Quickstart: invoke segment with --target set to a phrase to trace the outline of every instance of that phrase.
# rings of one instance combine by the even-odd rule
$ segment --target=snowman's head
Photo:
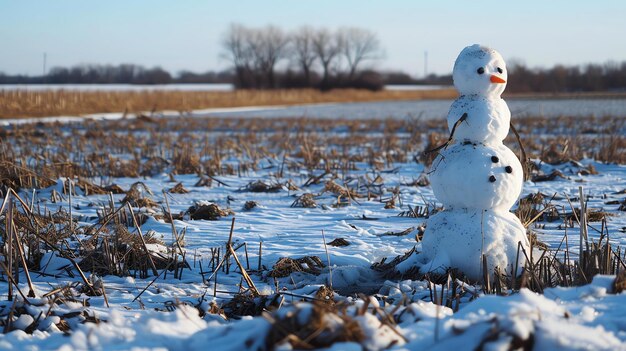
[[[504,59],[496,50],[476,44],[464,48],[456,59],[453,71],[453,77],[454,85],[461,95],[469,95],[473,94],[487,96],[500,96],[505,89],[508,76]]]

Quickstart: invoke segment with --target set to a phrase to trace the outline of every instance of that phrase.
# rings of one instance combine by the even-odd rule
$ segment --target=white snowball
[[[511,208],[518,198],[522,190],[523,176],[522,166],[513,152],[502,144],[498,145],[484,145],[479,143],[460,144],[456,143],[441,151],[432,163],[430,175],[431,184],[435,197],[447,208],[465,208],[507,210]]]
[[[431,185],[435,196],[444,206],[445,210],[429,219],[422,245],[423,250],[417,259],[423,263],[421,272],[434,271],[444,272],[447,268],[457,268],[472,280],[482,280],[482,256],[487,256],[489,273],[493,274],[495,266],[511,276],[516,262],[521,269],[524,259],[516,261],[520,242],[527,251],[529,246],[525,228],[515,216],[508,212],[520,195],[523,182],[523,170],[518,158],[502,142],[508,133],[511,115],[506,102],[499,97],[505,88],[508,76],[505,63],[501,55],[493,49],[478,45],[472,45],[463,49],[456,60],[453,72],[454,84],[461,96],[454,101],[449,111],[447,119],[450,132],[455,128],[453,144],[442,150],[432,164],[430,174]],[[455,126],[465,113],[465,119]]]
[[[496,97],[489,99],[483,96],[475,95],[462,95],[452,103],[447,119],[449,130],[451,132],[456,122],[467,112],[467,116],[465,120],[457,125],[454,134],[455,141],[463,141],[467,140],[477,142],[492,143],[501,143],[506,137],[509,131],[511,113],[506,103],[503,99]]]
[[[429,218],[422,242],[422,251],[419,259],[424,263],[421,267],[421,272],[437,271],[442,272],[449,267],[456,268],[463,272],[467,278],[478,281],[482,279],[482,255],[487,256],[488,268],[491,276],[496,266],[510,276],[514,271],[514,264],[518,263],[517,272],[519,276],[525,260],[520,248],[520,257],[517,261],[518,242],[521,242],[525,250],[529,253],[529,245],[525,229],[517,217],[513,214],[507,211],[477,210],[456,209],[443,211]]]
[[[498,52],[490,48],[475,44],[464,48],[456,60],[453,71],[453,78],[454,84],[461,95],[469,95],[473,94],[487,96],[494,96],[499,97],[506,87],[506,83],[496,83],[492,82],[492,76],[498,77],[505,81],[509,78],[504,60]],[[478,71],[481,67],[483,71],[482,74]],[[502,70],[502,74],[497,70]]]

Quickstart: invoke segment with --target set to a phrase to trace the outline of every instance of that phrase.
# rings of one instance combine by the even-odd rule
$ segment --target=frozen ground
[[[319,208],[306,209],[290,207],[295,197],[305,192],[320,193],[323,189],[319,186],[292,192],[285,190],[275,193],[253,193],[236,191],[252,180],[266,178],[268,174],[254,173],[244,177],[218,177],[229,187],[204,188],[192,186],[199,180],[194,176],[178,176],[190,193],[173,195],[169,202],[174,213],[183,212],[196,201],[211,201],[236,212],[233,241],[248,244],[250,267],[256,268],[258,260],[258,242],[263,241],[262,265],[269,268],[281,257],[297,257],[316,255],[326,260],[321,230],[328,241],[344,237],[351,245],[343,247],[328,247],[333,271],[333,287],[347,297],[357,291],[399,297],[405,294],[412,302],[396,327],[406,340],[381,327],[377,319],[363,318],[358,321],[371,330],[368,348],[378,349],[397,339],[402,341],[395,346],[401,349],[419,349],[435,346],[443,350],[458,346],[477,345],[495,327],[499,328],[494,343],[505,343],[513,337],[527,338],[533,333],[535,349],[620,349],[626,341],[626,295],[610,295],[612,277],[598,278],[590,287],[549,289],[543,296],[524,290],[509,297],[484,296],[467,303],[454,315],[449,308],[433,305],[429,300],[426,284],[413,281],[386,281],[369,269],[370,265],[380,259],[403,254],[417,244],[414,235],[388,236],[383,234],[390,231],[398,232],[422,224],[420,219],[396,216],[408,206],[423,206],[434,200],[429,188],[404,187],[401,194],[403,208],[387,209],[378,201],[359,200],[359,204],[338,208],[330,207],[337,199],[330,193],[318,198]],[[262,342],[270,323],[262,317],[225,321],[213,315],[200,319],[197,309],[185,305],[208,304],[212,301],[222,304],[231,298],[238,288],[240,274],[236,271],[218,276],[217,295],[213,296],[213,282],[205,284],[200,273],[200,261],[206,271],[211,255],[210,248],[223,246],[227,239],[231,222],[227,217],[217,221],[191,220],[175,221],[177,229],[186,229],[185,242],[189,260],[193,256],[194,266],[184,272],[181,280],[160,277],[137,301],[132,301],[151,280],[107,276],[103,278],[111,307],[107,308],[102,297],[88,297],[90,307],[74,306],[74,310],[87,310],[104,321],[98,325],[88,323],[78,326],[69,336],[49,330],[28,335],[18,329],[1,337],[0,348],[20,350],[65,347],[79,349],[127,349],[133,347],[180,349],[203,349],[209,344],[235,350],[241,349],[247,337]],[[613,194],[626,188],[626,166],[595,164],[601,175],[544,183],[525,183],[525,194],[538,191],[575,197],[582,179],[586,192],[596,195],[590,199],[590,207],[601,207],[617,215],[609,220],[609,231],[615,244],[626,244],[626,215],[603,203],[624,197]],[[327,268],[320,276],[296,275],[293,282],[281,278],[279,288],[294,294],[310,296],[329,279]],[[77,281],[59,268],[69,262],[54,262],[56,266],[46,268],[54,277],[35,276],[35,285],[42,294],[57,286]],[[74,197],[74,216],[89,224],[101,202],[106,203],[107,195]],[[385,176],[390,186],[411,180],[422,171],[419,165],[402,164],[398,173]],[[538,232],[539,239],[551,245],[559,245],[563,234],[556,223],[549,223]],[[150,219],[141,227],[144,233],[153,230],[171,243],[171,224]],[[143,180],[156,193],[172,186],[167,175]],[[271,278],[252,274],[257,286],[263,293],[272,293],[275,288]],[[242,211],[243,204],[252,199],[260,204],[251,211]],[[125,189],[138,179],[115,179]],[[37,193],[41,199],[49,197],[49,189]],[[54,207],[68,205],[64,202],[46,205],[54,212]],[[359,347],[347,345],[335,345],[336,350]],[[570,242],[576,242],[578,235],[572,228]],[[300,184],[307,180],[303,177],[296,180]],[[3,302],[5,311],[12,304]],[[436,324],[440,330],[435,338]]]
[[[430,187],[411,185],[424,171],[423,165],[414,162],[394,163],[393,167],[375,170],[366,162],[356,162],[354,170],[348,170],[335,182],[362,191],[367,179],[382,178],[381,199],[356,198],[336,206],[339,198],[326,187],[327,176],[318,184],[304,186],[312,176],[322,176],[323,170],[308,171],[285,167],[283,177],[278,178],[281,158],[259,162],[257,170],[246,170],[234,175],[214,176],[211,187],[197,186],[198,175],[175,175],[174,183],[167,172],[146,178],[115,178],[106,180],[127,189],[140,180],[154,193],[143,195],[165,206],[163,191],[180,182],[190,193],[166,195],[173,214],[184,213],[197,202],[211,202],[236,213],[215,221],[191,219],[188,213],[173,222],[178,233],[183,233],[188,267],[177,280],[171,272],[148,278],[102,276],[107,298],[83,294],[54,305],[54,313],[47,313],[51,306],[42,296],[57,287],[82,283],[69,261],[49,252],[41,269],[31,273],[37,296],[26,305],[18,295],[16,306],[6,299],[8,286],[4,274],[0,283],[0,314],[5,321],[11,309],[28,311],[12,322],[14,330],[0,336],[0,349],[25,350],[73,349],[108,350],[149,349],[192,350],[225,350],[264,349],[269,344],[288,350],[294,345],[324,345],[318,338],[337,341],[326,346],[333,350],[385,349],[412,350],[488,349],[499,350],[510,347],[543,350],[626,350],[626,294],[614,294],[613,276],[597,276],[591,284],[579,287],[546,289],[542,295],[523,289],[508,296],[481,295],[480,286],[466,286],[467,293],[454,304],[458,311],[432,303],[432,287],[427,282],[386,278],[369,267],[384,258],[389,260],[421,246],[415,237],[425,219],[398,215],[410,209],[437,206]],[[626,212],[618,210],[626,195],[626,166],[583,160],[581,164],[594,166],[598,175],[581,175],[581,166],[569,162],[559,166],[542,165],[546,174],[557,168],[566,177],[544,182],[525,182],[523,196],[539,192],[554,197],[552,204],[567,211],[582,185],[590,209],[601,209],[612,214],[606,222],[612,245],[626,245]],[[233,245],[247,244],[236,252],[261,294],[277,299],[282,307],[274,311],[269,301],[264,301],[267,311],[261,316],[226,316],[221,312],[240,290],[248,287],[233,262],[229,274],[219,269],[216,277],[211,272],[212,249],[225,249],[234,216]],[[281,257],[318,256],[326,266],[328,262],[323,237],[327,243],[342,237],[349,246],[328,246],[330,265],[320,269],[319,275],[298,272],[274,279],[269,272]],[[109,195],[86,195],[79,193],[72,197],[72,214],[79,227],[97,224],[98,212],[109,204]],[[539,240],[554,248],[559,246],[567,233],[571,252],[577,253],[578,226],[568,227],[559,221],[536,223],[532,228]],[[19,196],[52,213],[69,208],[69,196],[52,203],[53,191],[63,193],[63,178],[55,186],[35,191],[23,190]],[[141,232],[152,233],[169,245],[173,242],[171,224],[154,215],[163,211],[160,207],[135,209],[148,215]],[[311,302],[322,285],[332,283],[337,304],[345,304],[345,311],[320,312]],[[298,344],[276,336],[284,329],[307,330],[318,316],[323,322],[320,331]],[[290,191],[286,185],[274,192],[251,192],[245,186],[259,179],[274,184],[291,180],[298,188]],[[295,200],[304,193],[314,194],[316,208],[291,207]],[[592,222],[589,239],[598,241],[602,223]],[[333,334],[347,335],[347,327],[360,330],[360,337],[342,338]],[[41,312],[43,316],[33,334],[24,332]],[[385,202],[396,193],[395,208],[385,208]],[[22,273],[19,284],[21,291],[29,291]],[[259,205],[246,212],[243,207],[250,200]],[[113,195],[117,207],[125,194]],[[67,330],[58,326],[62,318],[68,325]],[[235,158],[222,161],[236,166]]]
[[[224,117],[236,116],[268,118],[269,117],[279,117],[300,116],[318,118],[411,118],[431,119],[446,115],[453,100],[420,100],[418,101],[394,101],[330,104],[291,106],[274,111],[252,110],[242,113],[238,111],[210,112],[205,115]],[[582,117],[592,115],[600,117],[605,116],[623,116],[626,109],[626,99],[538,99],[506,98],[507,102],[511,111],[514,116],[542,116],[547,117],[570,116]]]
[[[335,119],[379,119],[383,118],[426,120],[438,119],[447,114],[452,100],[436,100],[394,101],[346,103],[329,103],[307,104],[292,106],[257,106],[226,108],[214,108],[192,111],[193,117],[230,118],[289,118],[293,117]],[[514,117],[533,116],[552,118],[567,116],[580,117],[594,116],[599,117],[609,116],[626,118],[626,99],[621,98],[609,99],[576,99],[572,98],[552,99],[536,99],[510,98],[506,100]],[[99,113],[82,116],[61,116],[47,117],[49,121],[73,122],[85,119],[119,119],[124,115],[120,113]],[[41,119],[35,118],[0,119],[0,125],[35,123]],[[159,115],[170,117],[180,116],[180,111],[160,111]],[[147,110],[145,114],[151,113]]]

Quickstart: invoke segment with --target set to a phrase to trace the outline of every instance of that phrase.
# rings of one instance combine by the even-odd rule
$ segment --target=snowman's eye
[[[503,73],[503,69],[499,67],[498,66],[497,70],[499,73]]]
[[[480,74],[484,74],[485,70],[483,67],[481,67],[477,69],[477,73]]]

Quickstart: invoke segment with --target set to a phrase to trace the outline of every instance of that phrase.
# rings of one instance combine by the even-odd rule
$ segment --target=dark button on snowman
[[[420,255],[422,272],[435,271],[443,272],[448,268],[457,268],[472,280],[482,280],[483,274],[482,256],[487,258],[489,275],[493,274],[496,267],[509,276],[513,274],[517,262],[517,273],[521,272],[524,260],[518,257],[518,242],[528,253],[529,245],[525,228],[514,214],[509,212],[521,193],[523,180],[522,166],[512,151],[502,143],[508,133],[511,115],[506,102],[500,97],[506,86],[507,73],[505,63],[501,55],[493,49],[478,45],[472,45],[462,50],[455,63],[453,73],[454,84],[461,96],[452,103],[447,119],[450,131],[453,135],[453,142],[440,152],[432,164],[430,174],[434,194],[443,204],[445,210],[429,218],[422,243],[422,251]]]

